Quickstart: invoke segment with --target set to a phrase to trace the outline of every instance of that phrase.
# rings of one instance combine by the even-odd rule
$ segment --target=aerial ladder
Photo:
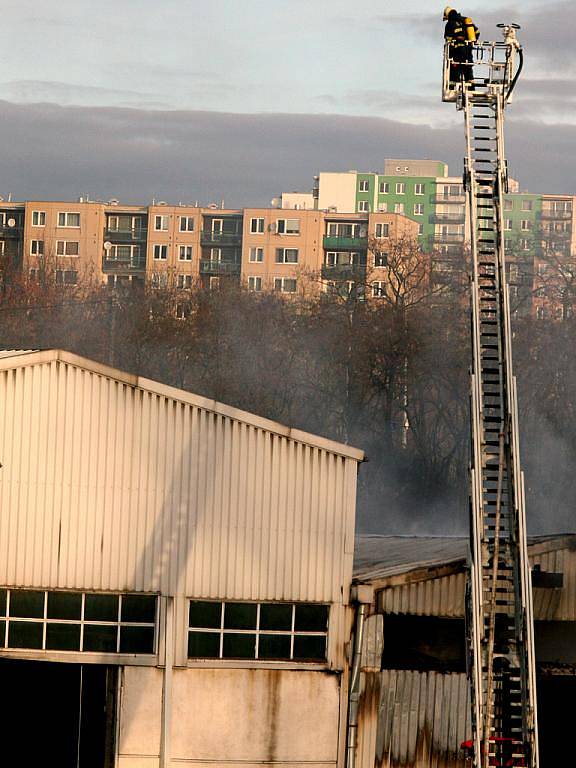
[[[467,151],[463,176],[469,210],[471,256],[472,366],[471,370],[470,553],[467,612],[473,738],[469,744],[473,767],[507,766],[538,767],[538,748],[531,575],[527,552],[524,487],[519,455],[517,394],[512,368],[509,289],[506,276],[504,228],[504,198],[509,186],[504,144],[504,113],[522,69],[523,53],[516,36],[517,25],[499,25],[503,30],[503,41],[470,43],[465,63],[461,53],[453,59],[454,48],[447,41],[444,52],[443,101],[452,102],[464,113]]]

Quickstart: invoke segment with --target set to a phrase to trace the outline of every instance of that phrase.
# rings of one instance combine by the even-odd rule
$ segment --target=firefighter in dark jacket
[[[444,35],[445,40],[450,41],[449,54],[451,61],[451,67],[450,78],[451,82],[469,82],[473,79],[472,54],[472,47],[478,38],[479,30],[469,17],[465,17],[450,7],[445,7],[444,12],[444,19],[446,23]]]

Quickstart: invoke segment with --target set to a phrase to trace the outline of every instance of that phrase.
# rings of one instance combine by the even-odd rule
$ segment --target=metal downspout
[[[364,624],[366,613],[367,604],[361,603],[357,607],[356,620],[355,637],[352,664],[352,670],[349,691],[348,720],[347,735],[347,747],[346,768],[355,768],[357,743],[358,725],[358,716],[360,693],[360,680],[361,658],[362,647],[364,631]]]

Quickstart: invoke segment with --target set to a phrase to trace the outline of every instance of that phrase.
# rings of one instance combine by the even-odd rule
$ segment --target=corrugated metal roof
[[[355,543],[354,576],[357,581],[374,581],[424,568],[434,568],[465,561],[468,553],[468,537],[432,536],[387,536],[375,535],[357,535]],[[555,535],[530,537],[529,544],[531,549],[538,548],[541,552],[543,544],[545,550],[550,551],[564,548],[569,540],[576,542],[576,534],[559,534]]]
[[[422,568],[438,566],[457,561],[463,561],[467,558],[468,539],[464,537],[435,537],[364,535],[356,536],[354,573],[356,580],[376,580]]]

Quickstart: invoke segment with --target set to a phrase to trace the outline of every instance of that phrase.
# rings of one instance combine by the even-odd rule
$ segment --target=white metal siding
[[[342,602],[346,597],[351,576],[357,460],[278,434],[252,424],[58,360],[0,370],[0,521],[0,584],[54,588],[136,590],[210,598],[279,599]]]

